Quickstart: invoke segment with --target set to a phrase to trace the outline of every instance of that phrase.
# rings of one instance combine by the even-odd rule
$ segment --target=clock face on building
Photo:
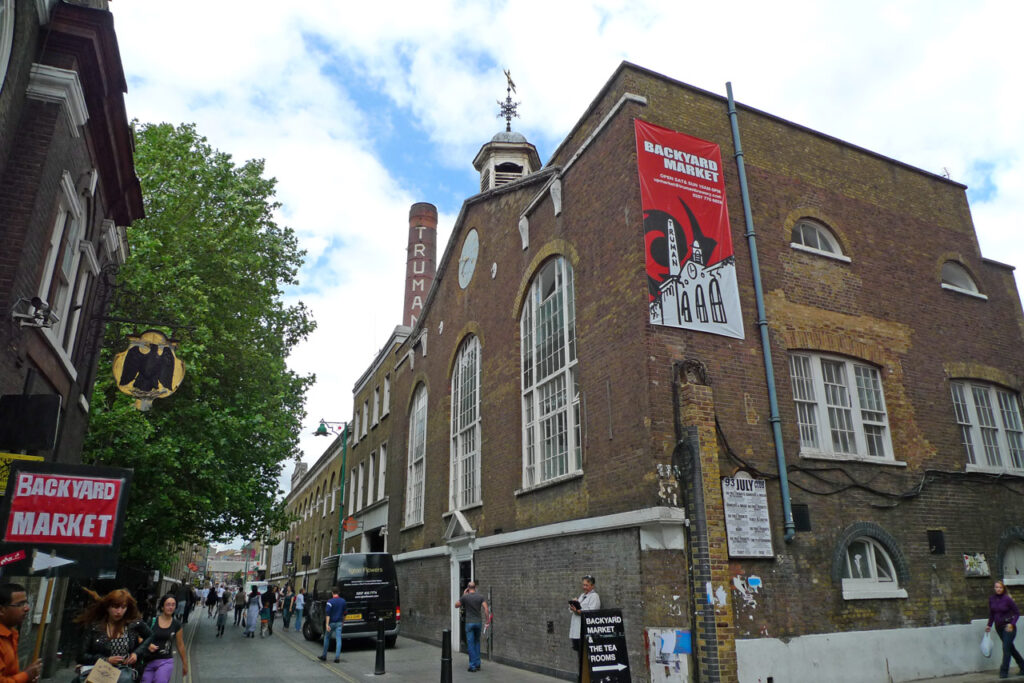
[[[479,238],[476,230],[472,229],[467,235],[464,241],[458,265],[459,286],[465,290],[472,278],[478,258],[479,246]]]

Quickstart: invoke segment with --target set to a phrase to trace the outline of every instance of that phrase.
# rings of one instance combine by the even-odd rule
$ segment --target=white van
[[[255,586],[261,595],[267,592],[269,584],[267,581],[251,581],[245,583],[245,594],[247,595],[251,594],[253,587]]]

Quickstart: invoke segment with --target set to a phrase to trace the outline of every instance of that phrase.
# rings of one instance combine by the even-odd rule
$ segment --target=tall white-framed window
[[[376,462],[376,453],[371,453],[369,457],[367,472],[367,499],[366,504],[369,505],[376,501],[375,494],[376,490],[374,486],[374,481]]]
[[[356,471],[354,467],[350,474],[348,496],[349,497],[347,509],[349,517],[355,512],[355,479]]]
[[[382,411],[381,416],[383,417],[389,414],[390,406],[390,387],[391,383],[390,374],[385,374],[383,385],[382,406]]]
[[[862,536],[851,541],[846,548],[845,565],[842,581],[843,599],[907,598],[907,591],[899,586],[897,571],[887,550],[876,539],[866,536]]]
[[[335,485],[335,476],[333,472],[331,475],[329,490],[330,492],[330,509],[332,512],[335,508],[336,498],[337,493]]]
[[[65,346],[68,317],[74,297],[73,292],[82,252],[79,245],[84,227],[84,215],[70,174],[65,170],[61,176],[57,215],[46,248],[43,271],[37,294],[49,307],[57,322],[43,330],[53,344],[66,353],[70,350]]]
[[[577,371],[573,270],[568,260],[560,256],[546,261],[534,278],[523,306],[520,322],[521,331],[523,455],[523,487],[528,488],[570,474],[582,471],[582,442],[580,412],[580,396]]]
[[[417,389],[413,400],[409,423],[409,440],[405,521],[405,526],[422,523],[423,519],[425,472],[425,456],[427,405],[427,391],[425,386],[421,385]]]
[[[362,414],[362,431],[361,435],[364,437],[367,435],[369,427],[369,401],[365,399],[363,403]]]
[[[481,430],[480,405],[480,345],[477,337],[471,336],[463,342],[456,357],[451,380],[451,439],[450,504],[452,510],[476,504],[480,501],[480,452]]]
[[[968,469],[1003,472],[1024,473],[1024,428],[1022,424],[1020,395],[993,384],[973,381],[955,381],[950,383],[952,398],[962,443],[965,449]]]
[[[387,446],[386,443],[379,446],[379,463],[378,486],[377,499],[379,500],[384,498],[385,494],[386,478],[387,460]]]
[[[364,463],[360,462],[358,466],[356,502],[356,509],[358,510],[364,508]]]
[[[360,413],[357,407],[354,411],[352,436],[353,444],[354,445],[359,442],[360,426]]]
[[[797,352],[790,355],[790,372],[799,429],[802,456],[873,460],[894,460],[880,373],[876,367],[842,357],[806,352]]]
[[[1024,543],[1020,540],[1015,540],[1009,544],[1004,553],[1003,560],[1003,570],[1002,577],[1006,585],[1024,585]]]
[[[373,399],[373,425],[377,425],[380,420],[380,386],[374,388]]]

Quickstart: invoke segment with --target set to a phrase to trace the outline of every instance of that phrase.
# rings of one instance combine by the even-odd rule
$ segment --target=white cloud
[[[523,117],[513,123],[548,156],[623,59],[722,95],[729,80],[741,102],[937,174],[947,169],[954,180],[980,184],[979,166],[993,164],[991,192],[972,207],[983,255],[1024,267],[1024,241],[1017,236],[1024,203],[1024,109],[1017,71],[1024,58],[1017,32],[1024,10],[1018,2],[793,2],[667,3],[656,0],[358,3],[253,1],[244,5],[186,0],[177,3],[119,2],[112,5],[129,86],[128,115],[146,121],[194,121],[214,146],[241,159],[266,158],[268,174],[277,178],[282,222],[294,228],[309,254],[302,297],[321,324],[314,336],[296,350],[291,365],[300,372],[317,372],[318,383],[308,397],[308,434],[319,419],[342,420],[352,417],[351,388],[401,318],[408,208],[417,200],[446,204],[473,191],[472,157],[503,124],[495,116],[506,87],[500,68],[511,68]],[[374,144],[398,134],[392,121],[413,115],[418,132],[434,146],[436,156],[415,161],[462,178],[431,189],[438,197],[418,196],[376,152]],[[322,453],[326,440],[306,436],[301,444],[310,463]],[[438,245],[439,257],[455,215],[442,215]],[[366,109],[367,88],[385,108]]]

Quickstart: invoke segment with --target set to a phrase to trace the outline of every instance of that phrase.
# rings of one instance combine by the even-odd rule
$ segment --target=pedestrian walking
[[[135,666],[144,652],[144,643],[151,634],[150,628],[140,620],[140,614],[135,600],[129,591],[122,589],[115,590],[102,597],[92,590],[84,589],[94,600],[74,621],[85,626],[85,634],[78,659],[80,679],[84,681],[97,661],[103,659],[120,670],[119,683],[132,683],[136,678]]]
[[[208,613],[208,619],[214,616],[215,611],[218,601],[217,591],[215,587],[211,586],[206,589],[205,602]]]
[[[40,679],[42,661],[37,658],[23,671],[19,671],[18,648],[21,625],[31,609],[25,588],[18,584],[6,583],[0,586],[0,678],[5,681],[27,681],[27,683],[34,683]]]
[[[245,617],[246,621],[246,626],[243,636],[249,638],[254,638],[256,630],[260,621],[261,597],[256,586],[254,585],[247,599],[246,613]]]
[[[290,585],[286,585],[283,592],[281,600],[282,610],[282,619],[285,630],[289,629],[290,619],[294,608],[295,596]]]
[[[160,598],[158,605],[158,613],[151,623],[151,635],[144,643],[142,649],[142,658],[145,663],[140,683],[169,683],[174,671],[174,663],[172,641],[181,659],[183,678],[188,676],[188,664],[182,634],[182,623],[174,616],[176,612],[176,599],[172,594],[166,594]]]
[[[261,638],[263,634],[263,627],[266,626],[267,635],[273,635],[273,624],[277,599],[275,586],[268,586],[266,591],[263,595],[262,600],[263,611],[261,613]]]
[[[1002,643],[1003,654],[999,674],[999,678],[1007,678],[1009,671],[1009,663],[1012,656],[1020,670],[1020,675],[1024,675],[1024,659],[1014,646],[1014,641],[1016,634],[1016,624],[1020,615],[1017,605],[1009,594],[1003,581],[997,580],[994,585],[994,592],[989,598],[989,617],[985,631],[989,632],[994,624]]]
[[[241,623],[247,600],[247,597],[243,589],[238,589],[234,595],[234,625],[238,627]]]
[[[322,662],[326,660],[332,635],[336,641],[334,662],[339,663],[342,646],[342,629],[346,607],[346,600],[340,597],[340,590],[336,585],[332,590],[332,597],[325,605],[325,617],[323,650],[322,655],[318,657]]]
[[[220,637],[224,634],[227,618],[232,609],[232,603],[230,595],[225,593],[220,599],[217,605],[217,619],[216,624],[217,630],[216,637]]]
[[[296,594],[294,603],[295,617],[295,631],[302,631],[303,616],[305,600],[305,589],[300,589],[298,593]]]
[[[480,643],[482,632],[482,625],[489,619],[489,608],[484,596],[476,592],[476,585],[475,581],[470,581],[460,599],[455,604],[455,608],[464,608],[465,631],[469,661],[468,671],[473,672],[479,671],[481,667],[480,650]]]

